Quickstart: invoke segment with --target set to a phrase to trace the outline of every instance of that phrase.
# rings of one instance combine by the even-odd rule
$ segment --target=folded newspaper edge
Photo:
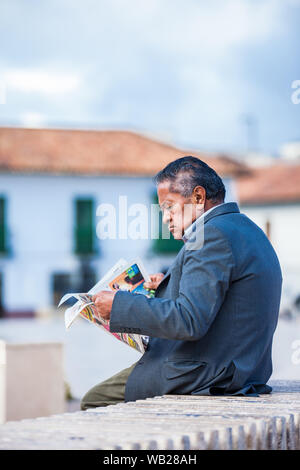
[[[65,315],[65,327],[68,329],[77,318],[79,318],[81,310],[80,305],[82,305],[82,302],[87,295],[93,295],[102,290],[111,290],[107,284],[112,279],[117,275],[118,271],[127,265],[127,261],[123,258],[121,258],[98,282],[98,283],[89,290],[88,293],[68,293],[63,296],[58,305],[59,307],[68,300],[72,297],[76,298],[79,301],[71,307],[66,310]],[[83,308],[86,306],[85,304]]]
[[[149,281],[150,277],[146,271],[140,258],[136,257],[129,262],[128,262],[122,257],[87,293],[68,293],[63,296],[58,305],[59,307],[65,302],[72,297],[78,300],[73,306],[66,309],[64,318],[66,330],[80,317],[80,316],[95,324],[111,335],[124,342],[142,353],[145,351],[145,346],[142,339],[142,336],[137,334],[117,333],[110,332],[109,327],[109,322],[100,317],[96,307],[92,300],[92,296],[102,290],[113,290],[109,284],[113,283],[118,277],[133,266],[137,265],[139,271],[142,276],[143,280],[142,282]],[[147,295],[151,298],[154,294],[154,291],[148,291],[142,288],[142,292],[138,292],[137,295],[140,294]]]

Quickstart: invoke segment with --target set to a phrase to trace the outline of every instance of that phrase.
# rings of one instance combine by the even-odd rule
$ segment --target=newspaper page
[[[59,307],[73,296],[77,301],[74,305],[65,311],[65,325],[68,329],[76,319],[80,316],[102,328],[102,329],[141,353],[145,353],[145,347],[141,335],[136,334],[118,333],[112,333],[109,329],[109,321],[102,318],[97,310],[96,306],[92,300],[93,295],[102,290],[118,291],[119,290],[128,291],[138,295],[139,293],[148,297],[154,297],[154,291],[143,288],[144,282],[150,280],[141,260],[137,257],[129,263],[122,257],[88,293],[68,293],[63,296],[58,306]]]

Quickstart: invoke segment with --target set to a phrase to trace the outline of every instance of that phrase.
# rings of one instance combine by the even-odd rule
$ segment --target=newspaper
[[[128,291],[135,294],[141,294],[150,297],[154,297],[155,290],[149,290],[143,287],[144,282],[151,280],[143,265],[142,261],[138,258],[133,259],[131,262],[127,262],[125,259],[121,258],[104,276],[99,282],[86,293],[68,293],[63,296],[59,303],[58,307],[72,297],[78,300],[73,306],[66,309],[64,318],[65,320],[65,327],[68,329],[77,318],[82,317],[98,326],[108,333],[141,353],[145,353],[145,346],[142,336],[137,334],[119,333],[110,332],[109,325],[109,321],[101,317],[95,305],[92,300],[93,295],[103,290],[117,291],[119,290]]]

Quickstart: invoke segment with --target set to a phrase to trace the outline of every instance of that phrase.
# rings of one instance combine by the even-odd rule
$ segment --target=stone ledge
[[[94,409],[19,421],[8,422],[0,427],[0,449],[84,449],[105,450],[122,449],[171,450],[220,449],[224,450],[261,449],[277,450],[292,449],[300,449],[300,381],[275,381],[270,383],[273,388],[273,394],[256,397],[236,397],[176,395],[167,395]]]

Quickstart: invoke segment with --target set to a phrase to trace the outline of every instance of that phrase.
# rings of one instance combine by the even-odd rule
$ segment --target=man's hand
[[[163,279],[164,275],[163,273],[156,273],[158,274],[154,274],[150,275],[150,281],[143,284],[146,289],[151,289],[156,290],[162,279]]]
[[[100,291],[99,293],[95,294],[92,298],[92,300],[95,304],[100,317],[101,317],[106,320],[109,320],[113,302],[116,292],[108,291]]]

